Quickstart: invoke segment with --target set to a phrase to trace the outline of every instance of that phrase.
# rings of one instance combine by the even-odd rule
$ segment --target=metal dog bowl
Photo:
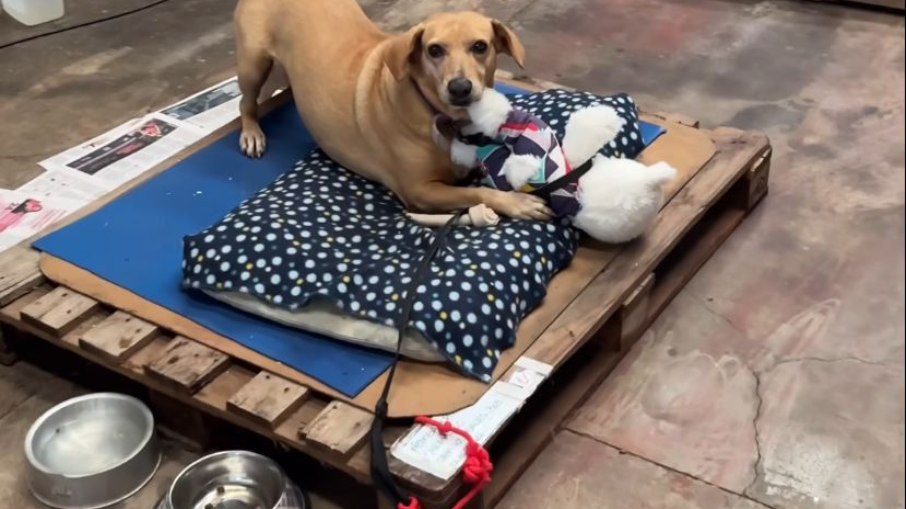
[[[129,396],[112,393],[96,393],[70,399],[48,410],[31,426],[25,441],[25,450],[28,466],[28,484],[33,495],[44,504],[62,509],[95,509],[113,504],[131,496],[149,481],[159,465],[160,455],[151,412],[141,401]]]
[[[267,457],[247,451],[223,451],[203,457],[186,467],[173,482],[162,506],[168,509],[306,509],[301,493],[286,477],[278,465]]]

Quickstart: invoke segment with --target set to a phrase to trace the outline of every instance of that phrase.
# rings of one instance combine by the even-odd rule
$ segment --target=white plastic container
[[[55,20],[64,16],[64,0],[0,0],[4,12],[19,22],[29,26],[33,26]]]

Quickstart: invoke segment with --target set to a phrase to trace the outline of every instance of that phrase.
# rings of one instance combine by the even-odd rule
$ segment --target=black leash
[[[383,440],[384,425],[388,415],[388,397],[397,366],[401,358],[401,349],[404,332],[408,325],[416,296],[416,289],[423,281],[436,254],[446,246],[448,235],[459,218],[468,211],[460,210],[453,214],[451,218],[435,232],[435,237],[418,266],[404,296],[400,321],[397,325],[397,343],[392,363],[383,390],[374,410],[374,417],[370,430],[371,466],[371,475],[377,489],[399,509],[419,507],[411,495],[403,491],[396,483],[390,471]],[[592,166],[592,160],[588,160],[568,174],[529,192],[549,202],[552,192],[578,181]],[[466,136],[460,134],[460,139],[466,143],[480,145],[489,140],[494,141],[481,134]]]
[[[466,210],[459,210],[435,232],[435,237],[418,266],[404,296],[400,321],[397,325],[397,343],[393,361],[389,370],[387,380],[375,408],[370,432],[371,460],[371,475],[378,490],[398,507],[417,507],[413,502],[411,495],[403,492],[395,482],[390,471],[383,440],[383,430],[388,412],[388,397],[397,366],[401,358],[401,349],[404,332],[408,325],[417,294],[416,290],[428,273],[431,263],[438,252],[446,246],[448,235],[459,218],[466,213]]]
[[[552,193],[559,189],[576,182],[591,169],[593,164],[591,158],[584,163],[563,176],[538,188],[534,189],[528,193],[540,197],[549,202]]]

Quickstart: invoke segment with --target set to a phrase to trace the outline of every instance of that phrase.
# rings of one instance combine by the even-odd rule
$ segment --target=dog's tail
[[[574,167],[579,166],[589,160],[606,144],[614,139],[622,129],[623,121],[612,107],[601,105],[595,105],[572,113],[565,128],[565,133],[562,143],[562,147],[569,164]]]

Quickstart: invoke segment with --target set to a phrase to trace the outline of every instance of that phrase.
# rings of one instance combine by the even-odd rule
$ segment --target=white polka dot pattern
[[[402,301],[417,264],[433,240],[434,232],[407,219],[402,204],[387,190],[339,167],[318,150],[268,187],[246,201],[217,224],[184,240],[184,286],[191,288],[245,293],[288,310],[298,309],[313,299],[326,299],[348,314],[394,327],[400,318]],[[429,278],[416,288],[417,295],[409,326],[417,329],[462,372],[488,382],[503,350],[513,345],[518,322],[543,300],[549,280],[572,260],[577,244],[577,232],[564,224],[544,224],[522,221],[505,221],[496,226],[485,228],[457,227],[451,231],[447,249],[433,260]]]
[[[435,237],[433,231],[408,220],[400,202],[386,189],[346,170],[317,150],[272,184],[244,202],[215,225],[184,240],[183,283],[186,288],[246,293],[280,308],[296,310],[315,299],[326,299],[348,314],[393,327],[401,318],[401,305],[414,270]],[[513,345],[518,322],[542,302],[550,279],[572,261],[578,242],[578,233],[564,222],[546,224],[505,220],[496,226],[484,228],[457,227],[451,231],[447,249],[432,261],[429,279],[418,285],[409,327],[417,329],[463,373],[488,382],[502,352]],[[628,95],[603,98],[591,94],[555,91],[512,97],[512,103],[549,123],[562,139],[565,120],[572,111],[591,104],[606,103],[627,119],[623,134],[629,142],[602,149],[603,154],[613,157],[635,157],[643,148],[634,105]]]
[[[602,148],[599,152],[607,157],[635,159],[645,147],[639,124],[638,113],[634,100],[628,94],[618,94],[610,96],[599,96],[588,92],[554,89],[538,93],[515,95],[510,97],[511,104],[516,108],[525,110],[543,120],[555,131],[558,138],[562,140],[565,133],[566,124],[571,114],[580,109],[599,104],[611,106],[624,121],[623,128],[616,138]]]

